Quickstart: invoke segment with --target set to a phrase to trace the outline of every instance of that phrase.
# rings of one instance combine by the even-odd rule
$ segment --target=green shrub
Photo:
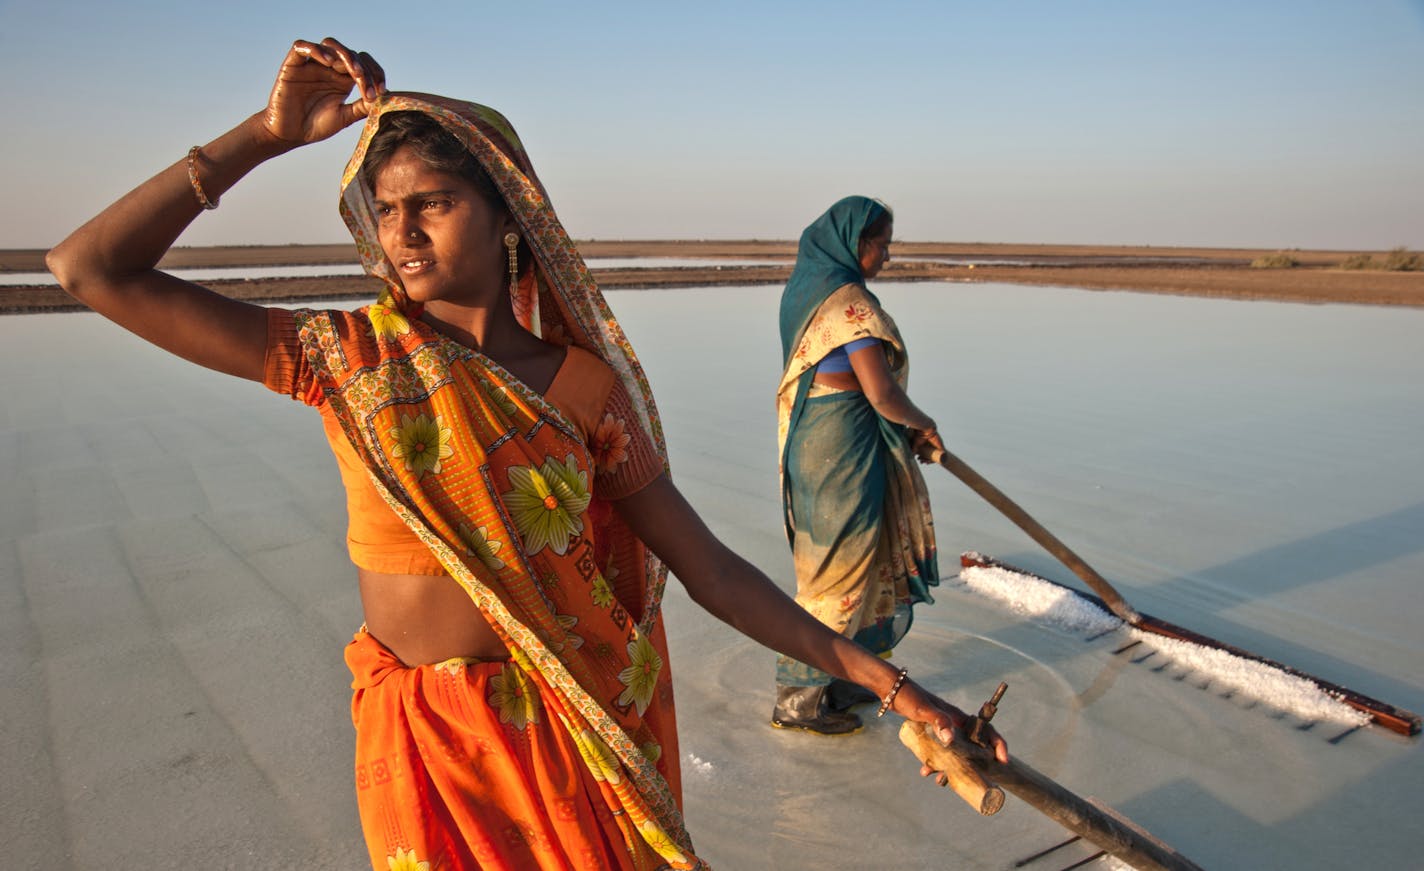
[[[1272,269],[1285,268],[1293,268],[1299,265],[1299,261],[1288,253],[1281,251],[1260,257],[1254,260],[1250,264],[1252,268],[1268,268]]]
[[[1340,265],[1341,268],[1349,270],[1364,270],[1378,268],[1378,266],[1369,254],[1355,254],[1344,260]]]
[[[1390,251],[1384,261],[1383,268],[1392,271],[1417,271],[1424,270],[1424,256],[1417,252],[1412,252],[1403,247],[1398,247]]]

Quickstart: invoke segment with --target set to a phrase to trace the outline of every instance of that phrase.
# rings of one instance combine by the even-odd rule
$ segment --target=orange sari
[[[667,460],[655,407],[637,359],[542,190],[508,122],[488,108],[424,95],[392,94],[372,113],[344,177],[342,211],[368,270],[389,285],[379,301],[356,312],[296,311],[293,359],[268,363],[293,367],[292,394],[332,414],[384,500],[464,588],[509,649],[508,661],[454,661],[408,669],[363,631],[347,650],[354,677],[358,800],[376,869],[495,868],[703,869],[683,826],[672,688],[660,608],[667,571],[620,520],[607,501],[648,481],[627,462],[630,436],[649,444],[662,473]],[[397,275],[377,244],[370,196],[357,171],[384,113],[404,110],[428,113],[468,145],[500,189],[537,261],[512,295],[518,320],[545,340],[580,345],[608,364],[618,379],[592,447],[560,411],[487,358],[428,329],[405,299]]]

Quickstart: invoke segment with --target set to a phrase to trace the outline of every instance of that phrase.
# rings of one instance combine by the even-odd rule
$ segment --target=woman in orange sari
[[[817,621],[712,535],[670,481],[657,412],[638,360],[553,210],[513,128],[493,109],[433,96],[386,92],[383,70],[368,56],[331,40],[293,43],[264,109],[154,176],[72,234],[48,256],[51,270],[74,297],[151,342],[198,364],[263,383],[318,409],[348,492],[349,542],[366,622],[346,651],[353,676],[358,806],[374,869],[702,869],[682,821],[673,696],[660,602],[669,568],[705,609],[765,645],[877,692],[886,708],[927,723],[950,741],[964,714]],[[377,301],[356,311],[271,309],[238,302],[155,269],[182,230],[257,164],[324,138],[364,117],[365,130],[343,177],[341,208],[367,270],[387,286]]]

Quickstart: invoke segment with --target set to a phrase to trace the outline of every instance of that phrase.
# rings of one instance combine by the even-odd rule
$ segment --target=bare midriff
[[[367,631],[408,666],[436,663],[455,658],[506,659],[509,652],[462,586],[449,576],[391,574],[357,569]]]
[[[841,390],[860,391],[861,387],[857,377],[854,372],[818,372],[813,376],[813,383],[830,387]]]
[[[508,650],[463,587],[448,575],[389,574],[358,567],[358,575],[367,631],[408,666],[437,663],[454,658],[508,659]],[[516,352],[495,357],[510,373],[541,394],[547,394],[566,357],[566,348],[541,342],[521,331],[515,334],[529,344]]]

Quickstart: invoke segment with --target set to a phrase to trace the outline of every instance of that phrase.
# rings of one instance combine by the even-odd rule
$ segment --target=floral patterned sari
[[[908,633],[915,604],[933,602],[929,587],[938,584],[936,547],[928,492],[903,427],[883,419],[860,391],[841,391],[814,384],[817,365],[830,351],[867,336],[880,340],[893,376],[903,389],[908,386],[908,356],[896,324],[864,284],[857,253],[861,232],[886,208],[877,201],[853,195],[838,202],[802,232],[795,269],[782,296],[780,321],[785,367],[777,394],[779,456],[785,527],[792,546],[797,578],[797,603],[823,623],[877,654],[886,654]],[[784,655],[777,660],[777,683],[784,686],[817,686],[829,684],[832,676]]]
[[[610,431],[596,454],[562,413],[491,360],[436,333],[419,321],[378,241],[370,193],[358,173],[368,145],[388,111],[420,111],[434,118],[467,145],[497,185],[534,254],[535,264],[512,295],[518,321],[543,339],[588,349],[614,371],[617,418],[606,417],[603,428],[625,428],[652,446],[657,474],[666,469],[666,453],[652,396],[636,357],[550,204],[507,120],[489,108],[427,95],[391,93],[371,115],[344,176],[341,209],[368,271],[388,284],[379,301],[357,312],[297,311],[301,372],[293,393],[333,414],[382,497],[471,597],[509,650],[509,660],[496,663],[457,660],[408,670],[362,632],[348,652],[357,688],[358,792],[410,781],[411,808],[392,798],[361,808],[376,868],[481,867],[703,868],[683,827],[671,678],[659,609],[667,571],[618,518],[606,498],[618,495],[622,439]],[[426,800],[447,785],[467,800]],[[373,703],[385,684],[400,684],[389,698]]]

